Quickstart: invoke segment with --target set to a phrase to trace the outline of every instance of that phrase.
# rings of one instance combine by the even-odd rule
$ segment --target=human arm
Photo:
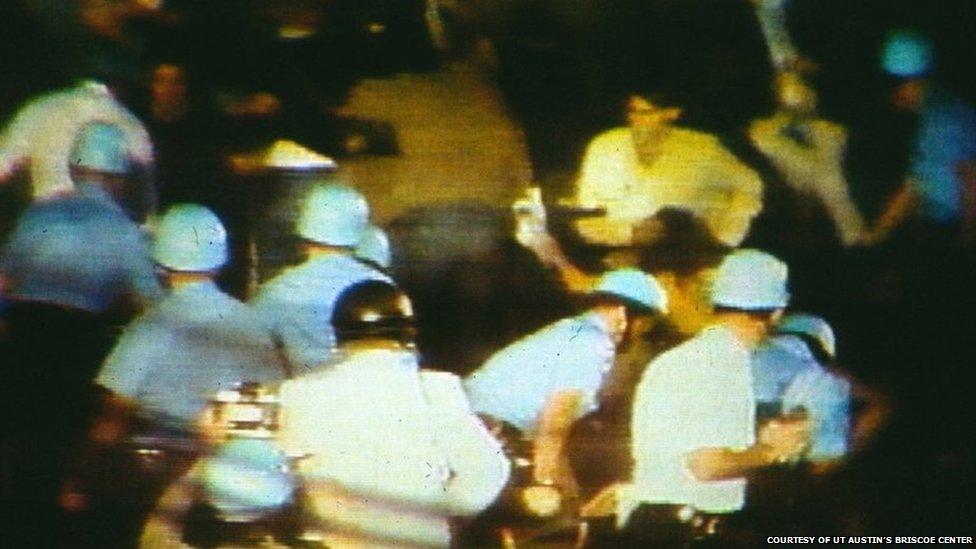
[[[869,245],[877,244],[887,239],[894,230],[899,227],[915,208],[918,202],[917,195],[913,189],[914,179],[909,178],[896,192],[890,200],[886,203],[873,227],[865,233],[864,242]]]
[[[536,432],[533,441],[533,461],[534,465],[533,476],[537,482],[550,483],[557,481],[563,473],[560,466],[561,460],[572,425],[578,416],[582,401],[581,392],[576,390],[564,390],[557,392],[550,396],[539,416]]]
[[[713,481],[744,477],[757,469],[796,458],[805,450],[809,439],[809,424],[804,420],[773,420],[763,426],[760,430],[757,443],[747,448],[741,450],[730,448],[699,448],[687,454],[685,461],[689,471],[698,481]]]

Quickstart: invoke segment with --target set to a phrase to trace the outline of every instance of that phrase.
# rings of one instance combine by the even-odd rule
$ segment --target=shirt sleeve
[[[849,444],[851,403],[850,386],[848,382],[821,369],[813,369],[798,375],[784,391],[783,400],[784,412],[801,407],[806,409],[813,425],[812,444],[808,455],[812,460],[840,457],[847,453]]]
[[[157,328],[144,318],[135,321],[123,334],[103,365],[96,379],[96,383],[124,397],[137,398],[144,381],[151,373],[160,357],[165,357],[170,347],[170,338],[165,331]]]

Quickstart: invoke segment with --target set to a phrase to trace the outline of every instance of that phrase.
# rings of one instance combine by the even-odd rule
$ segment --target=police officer
[[[954,244],[960,241],[971,245],[976,231],[976,112],[959,97],[933,81],[933,45],[929,38],[917,32],[903,29],[890,32],[884,44],[881,55],[881,67],[898,81],[891,97],[896,109],[919,115],[919,126],[914,144],[908,176],[884,208],[867,238],[868,242],[878,242],[891,235],[894,230],[908,221],[913,220],[920,247],[930,246],[935,239]]]
[[[297,224],[297,233],[302,239],[307,260],[300,265],[287,269],[261,287],[251,304],[282,347],[292,372],[297,375],[323,364],[333,352],[335,340],[329,325],[335,300],[342,291],[354,283],[366,280],[391,280],[387,276],[359,260],[353,255],[369,224],[369,209],[365,198],[351,187],[335,184],[323,184],[313,188],[307,197]]]
[[[533,441],[534,477],[538,483],[557,483],[571,491],[574,483],[563,450],[573,422],[597,407],[597,394],[613,364],[616,350],[623,341],[630,321],[639,313],[667,312],[666,294],[653,277],[635,269],[621,269],[604,274],[588,297],[588,307],[582,314],[553,323],[497,352],[482,366],[465,379],[465,386],[475,411],[511,424]]]
[[[755,406],[749,356],[778,318],[788,302],[786,265],[768,254],[755,250],[740,250],[728,255],[719,267],[711,296],[717,322],[690,340],[659,356],[649,365],[637,387],[632,422],[634,469],[633,485],[621,491],[618,518],[629,540],[652,541],[668,546],[682,546],[699,537],[715,534],[719,524],[744,506],[746,474],[758,468],[796,457],[805,449],[807,441],[806,422],[778,420],[766,424],[757,434],[755,430]]]
[[[821,317],[805,314],[793,314],[785,317],[775,327],[769,338],[761,344],[753,356],[752,367],[758,416],[774,417],[801,408],[811,420],[811,445],[804,457],[811,461],[832,461],[843,457],[849,451],[851,422],[851,384],[826,368],[835,359],[835,340],[833,330]]]
[[[325,524],[325,543],[330,547],[448,547],[452,539],[448,517],[474,515],[491,504],[508,480],[509,464],[497,443],[471,411],[458,378],[450,373],[419,370],[412,307],[407,295],[386,281],[370,280],[353,284],[339,295],[331,321],[339,344],[336,359],[324,368],[285,382],[281,387],[282,425],[281,441],[289,453],[310,455],[298,465],[314,515]]]
[[[199,205],[183,204],[171,207],[161,219],[150,251],[171,293],[162,301],[127,327],[95,381],[111,392],[101,418],[92,429],[92,444],[96,450],[128,435],[130,443],[146,445],[141,455],[157,455],[152,469],[114,473],[131,475],[119,494],[118,480],[95,488],[104,492],[99,502],[109,508],[105,516],[116,523],[128,521],[116,534],[118,539],[133,540],[136,532],[125,529],[137,527],[149,506],[164,486],[185,470],[196,453],[194,437],[198,418],[209,399],[220,390],[245,381],[265,383],[281,380],[285,374],[270,335],[248,307],[220,291],[213,280],[227,260],[227,236],[221,223],[211,211]]]
[[[25,520],[12,519],[9,524],[21,527],[38,526],[30,542],[44,545],[44,535],[50,534],[52,504],[58,485],[61,466],[88,418],[90,403],[89,383],[114,343],[116,326],[125,323],[136,312],[162,295],[140,230],[120,204],[118,190],[123,189],[132,165],[122,145],[123,133],[115,126],[100,123],[84,126],[72,148],[74,192],[33,204],[19,217],[0,254],[0,273],[6,287],[4,320],[9,334],[2,353],[5,361],[3,391],[5,437],[4,462],[10,466],[3,476],[9,480],[10,500],[24,502]]]

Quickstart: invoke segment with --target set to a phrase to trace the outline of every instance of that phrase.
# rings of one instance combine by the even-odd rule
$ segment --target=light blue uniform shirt
[[[148,247],[140,230],[116,204],[93,188],[86,187],[83,194],[71,195],[36,203],[23,213],[4,246],[0,267],[11,284],[10,296],[19,299],[53,303],[93,312],[103,312],[121,299],[136,297],[147,303],[157,300],[162,294],[149,254]]]
[[[300,265],[287,269],[261,287],[251,303],[262,322],[282,344],[292,372],[297,376],[325,363],[332,355],[336,342],[331,320],[334,306],[337,299],[344,290],[357,283],[369,280],[392,282],[390,278],[349,255],[335,254],[312,258]]]
[[[96,382],[118,394],[136,400],[151,415],[159,415],[163,420],[176,419],[178,426],[189,426],[217,392],[245,381],[267,383],[282,380],[284,374],[270,335],[259,323],[250,308],[220,291],[213,282],[207,281],[178,289],[128,326],[105,363]]]
[[[816,361],[805,342],[793,335],[774,335],[756,350],[752,358],[752,370],[757,403],[780,403],[784,414],[801,407],[806,409],[812,425],[811,445],[806,457],[813,460],[840,457],[847,453],[849,443],[851,412],[850,384],[828,371]]]
[[[601,317],[591,312],[575,317],[561,320],[521,339],[496,353],[483,365],[465,379],[464,386],[475,412],[487,414],[510,423],[525,433],[534,433],[539,417],[550,397],[558,391],[577,390],[583,398],[578,411],[578,417],[596,409],[598,391],[614,361],[615,345],[608,327]]]
[[[939,222],[951,222],[959,219],[961,212],[960,181],[956,174],[959,163],[968,160],[976,160],[976,112],[957,97],[943,90],[933,89],[923,105],[910,171],[917,183],[914,188],[920,199],[922,215],[927,219]]]

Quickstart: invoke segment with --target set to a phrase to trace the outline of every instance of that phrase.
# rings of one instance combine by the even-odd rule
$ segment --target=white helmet
[[[817,341],[823,351],[831,358],[836,358],[836,347],[835,334],[831,327],[823,318],[808,314],[791,314],[784,317],[775,328],[775,332],[781,334],[794,334],[807,336]]]
[[[369,223],[369,209],[366,199],[356,190],[348,186],[336,184],[322,184],[314,187],[306,198],[297,226],[297,231],[300,236],[313,242],[332,246],[355,247],[362,238]]]
[[[922,76],[931,71],[933,60],[933,46],[930,40],[922,34],[915,31],[900,29],[889,33],[882,48],[881,59],[881,64],[884,70],[892,75],[905,78]]]
[[[380,228],[374,225],[370,225],[366,230],[362,238],[359,242],[354,253],[357,257],[373,263],[384,269],[388,269],[392,262],[390,243],[386,233]]]
[[[157,228],[151,251],[152,258],[159,264],[174,271],[195,272],[206,272],[218,269],[226,263],[228,256],[227,235],[224,227],[219,219],[211,210],[196,204],[178,204],[171,207],[161,219]]]
[[[713,285],[711,299],[712,305],[744,310],[768,310],[785,308],[790,298],[787,288],[788,269],[785,263],[770,254],[755,249],[742,249],[729,254],[720,265]]]
[[[591,293],[612,295],[640,308],[652,309],[663,313],[667,313],[667,296],[665,291],[658,281],[651,275],[636,269],[625,268],[608,272],[601,276]]]
[[[115,125],[103,122],[93,122],[82,127],[76,135],[70,155],[70,165],[80,167],[100,172],[122,174],[129,172],[131,165],[124,133]]]

